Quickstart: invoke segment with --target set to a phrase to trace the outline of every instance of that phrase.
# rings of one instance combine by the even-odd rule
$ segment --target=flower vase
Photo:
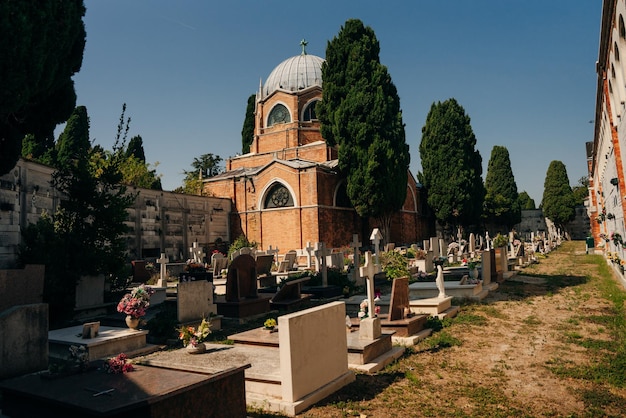
[[[475,267],[474,269],[470,270],[470,277],[475,280],[478,279],[479,274],[477,268]]]
[[[192,354],[197,354],[205,352],[206,350],[204,343],[197,343],[194,347],[191,343],[186,346],[187,353]]]
[[[130,315],[127,315],[125,319],[127,326],[131,329],[132,329],[136,330],[139,326],[140,318],[136,318]]]

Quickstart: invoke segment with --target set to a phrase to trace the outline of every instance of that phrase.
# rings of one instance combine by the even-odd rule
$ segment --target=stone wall
[[[130,258],[158,257],[164,251],[172,261],[189,258],[189,249],[196,240],[201,246],[209,247],[217,241],[230,242],[230,221],[231,199],[180,194],[170,192],[130,187],[128,192],[138,194],[134,204],[128,211],[129,217],[127,222],[130,232],[125,236]],[[61,194],[50,185],[54,168],[20,158],[14,169],[0,177],[0,268],[13,268],[16,263],[17,250],[22,238],[21,231],[30,223],[35,223],[44,212],[54,214],[62,198]]]

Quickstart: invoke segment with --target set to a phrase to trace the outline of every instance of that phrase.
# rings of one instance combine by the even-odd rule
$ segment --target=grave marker
[[[160,266],[160,277],[158,281],[157,282],[157,287],[167,287],[167,263],[169,262],[169,258],[167,257],[165,253],[161,253],[161,257],[157,260],[157,262]]]

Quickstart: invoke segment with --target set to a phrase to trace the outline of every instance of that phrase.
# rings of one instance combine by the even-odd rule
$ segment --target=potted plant
[[[192,326],[182,326],[176,330],[179,332],[179,339],[183,342],[183,346],[187,348],[187,352],[193,354],[204,352],[206,348],[203,343],[211,332],[210,323],[206,318],[203,318],[197,328]]]
[[[140,286],[133,288],[131,292],[124,295],[117,306],[117,311],[126,314],[126,322],[128,327],[135,330],[139,325],[140,318],[144,316],[148,307],[150,304],[150,298],[154,291],[151,287],[142,284]]]

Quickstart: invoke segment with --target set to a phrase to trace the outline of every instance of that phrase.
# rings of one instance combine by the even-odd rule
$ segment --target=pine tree
[[[419,180],[427,190],[428,196],[427,200],[434,213],[437,220],[444,228],[450,230],[459,224],[464,227],[479,224],[485,193],[482,181],[482,160],[479,151],[475,149],[476,139],[471,126],[469,117],[455,99],[452,98],[443,102],[433,103],[426,119],[419,148],[423,172],[418,174]]]
[[[542,207],[544,216],[552,221],[558,227],[565,231],[566,224],[575,218],[575,198],[570,185],[565,165],[560,161],[554,160],[549,165],[544,183],[544,190],[542,202]]]
[[[494,146],[489,160],[485,182],[486,195],[484,205],[484,215],[489,222],[495,225],[504,225],[510,230],[513,226],[521,221],[521,210],[519,204],[517,187],[512,170],[508,151],[506,147],[500,146]]]
[[[252,94],[248,99],[245,118],[242,129],[242,153],[246,154],[250,152],[250,147],[253,141],[254,137],[255,119],[254,114],[256,99],[256,95]]]
[[[338,167],[347,179],[347,194],[359,216],[377,218],[380,222],[386,239],[389,239],[391,215],[401,208],[406,197],[410,154],[406,141],[399,96],[386,67],[379,62],[379,43],[373,30],[357,19],[349,19],[344,25],[337,36],[327,44],[326,59],[322,66],[323,98],[316,106],[316,112],[321,124],[321,132],[329,146],[338,146]]]

